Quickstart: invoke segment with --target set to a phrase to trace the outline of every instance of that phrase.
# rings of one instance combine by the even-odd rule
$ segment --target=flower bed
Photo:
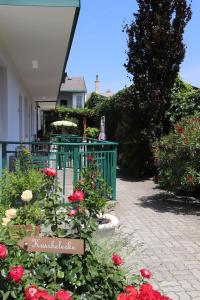
[[[119,254],[115,253],[106,260],[102,260],[98,254],[99,248],[93,238],[98,229],[99,223],[98,224],[99,215],[104,215],[106,209],[107,199],[104,198],[105,184],[95,166],[94,159],[88,161],[88,169],[83,171],[83,176],[72,195],[68,198],[69,204],[64,210],[60,203],[60,194],[53,190],[53,182],[55,175],[54,170],[43,171],[45,179],[49,188],[42,203],[33,202],[34,195],[28,189],[21,194],[21,198],[22,204],[18,207],[13,207],[1,212],[2,223],[0,226],[0,297],[4,300],[11,299],[26,300],[93,300],[97,299],[108,300],[120,300],[169,299],[153,289],[154,288],[145,281],[151,277],[151,273],[145,269],[140,270],[140,275],[132,274],[127,280],[125,271],[123,267],[124,260]],[[48,240],[52,238],[51,248],[61,248],[61,244],[55,244],[55,241],[60,241],[60,238],[67,239],[84,240],[84,251],[83,255],[77,254],[68,254],[56,251],[53,253],[45,251],[47,244],[41,244],[38,251],[28,253],[30,244],[24,243],[22,248],[21,243],[27,234],[24,230],[18,230],[17,234],[13,234],[15,224],[21,225],[25,224],[33,225],[37,222],[38,212],[36,216],[33,207],[37,208],[39,206],[42,217],[42,223],[44,227],[48,228]],[[102,255],[107,256],[106,250],[101,249]],[[33,237],[36,245],[40,239]],[[70,241],[68,246],[71,247]],[[6,218],[10,219],[5,221]]]

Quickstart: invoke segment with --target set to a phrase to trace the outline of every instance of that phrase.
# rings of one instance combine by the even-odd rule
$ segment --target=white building
[[[53,101],[57,98],[60,88],[63,75],[68,58],[80,9],[80,0],[0,0],[0,140],[17,141],[28,141],[33,140],[37,130],[37,114],[36,101]],[[51,103],[55,106],[55,101]]]
[[[65,81],[61,86],[61,87],[58,99],[58,104],[61,105],[72,108],[84,108],[84,106],[86,99],[86,95],[87,91],[85,81],[83,77],[66,77]]]

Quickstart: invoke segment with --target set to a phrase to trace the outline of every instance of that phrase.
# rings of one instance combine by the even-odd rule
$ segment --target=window
[[[77,97],[76,95],[76,107],[78,108],[82,108],[82,96],[78,95]]]
[[[60,100],[60,105],[67,107],[68,105],[68,100]]]

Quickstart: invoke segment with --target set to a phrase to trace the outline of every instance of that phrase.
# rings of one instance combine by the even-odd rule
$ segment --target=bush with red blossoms
[[[143,284],[137,289],[133,286],[128,286],[126,287],[124,292],[122,292],[118,295],[116,300],[173,300],[168,297],[163,295],[159,292],[154,289],[150,284],[146,283],[144,284]]]
[[[126,278],[125,258],[119,253],[114,252],[117,249],[109,249],[110,253],[98,244],[94,238],[97,234],[98,226],[98,218],[106,209],[107,199],[104,197],[105,193],[105,184],[98,171],[95,166],[94,158],[88,165],[88,169],[84,169],[81,179],[78,183],[73,194],[69,197],[70,203],[66,207],[62,207],[59,191],[57,192],[52,188],[48,191],[44,200],[42,210],[45,215],[44,232],[52,237],[83,239],[85,246],[85,252],[83,256],[78,255],[55,254],[42,252],[40,253],[28,253],[25,249],[21,249],[17,244],[20,239],[24,237],[27,233],[18,229],[17,235],[13,229],[13,225],[4,225],[0,224],[0,299],[37,300],[96,300],[100,299],[105,300],[144,300],[167,299],[149,285],[148,286],[145,280],[151,277],[151,272],[145,269],[140,270],[141,275],[135,275],[131,276],[132,280]],[[47,175],[50,176],[49,183],[53,182],[51,175]]]
[[[174,130],[169,133],[168,135],[164,136],[158,141],[154,144],[153,149],[153,153],[158,175],[156,178],[160,186],[165,189],[169,191],[176,192],[183,194],[199,197],[200,181],[199,182],[200,172],[199,164],[200,158],[199,144],[200,128],[200,115],[198,114],[193,117],[183,118],[179,123],[174,125]]]
[[[25,291],[25,300],[72,300],[72,298],[70,292],[62,290],[60,290],[53,295],[49,294],[48,291],[44,290],[40,290],[37,286],[29,286]]]

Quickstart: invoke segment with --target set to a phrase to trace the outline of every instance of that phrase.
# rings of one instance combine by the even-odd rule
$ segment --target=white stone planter
[[[99,226],[98,227],[100,231],[115,229],[119,224],[119,221],[117,217],[111,214],[107,214],[109,213],[102,215],[98,218],[100,219],[104,219],[109,221],[108,222],[104,224],[99,224]]]

